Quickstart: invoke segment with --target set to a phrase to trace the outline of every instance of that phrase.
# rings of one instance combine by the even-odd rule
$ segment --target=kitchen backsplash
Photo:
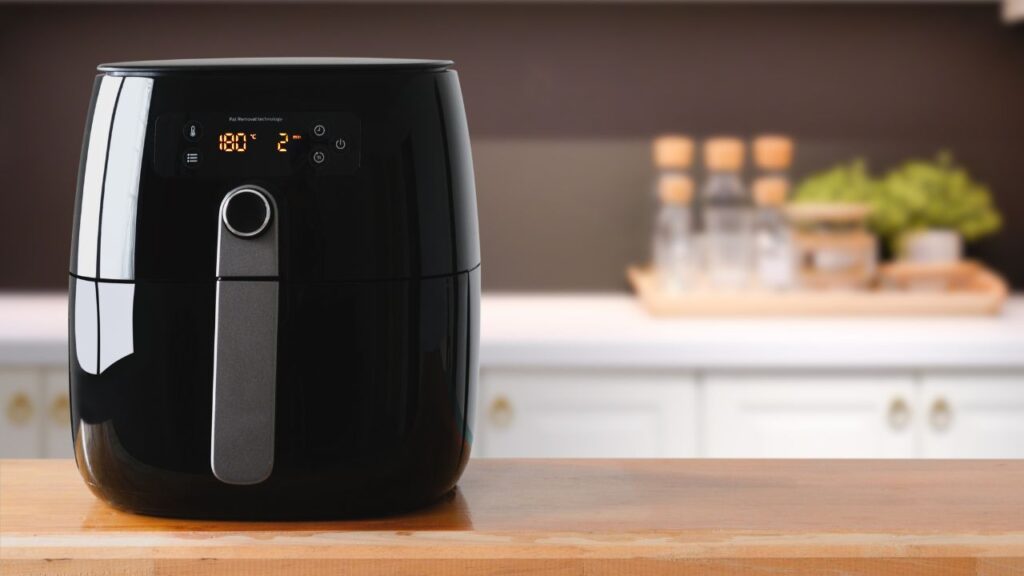
[[[861,154],[880,172],[909,156],[930,156],[945,147],[993,190],[1007,222],[1004,231],[972,250],[1024,288],[1024,260],[1017,255],[1024,242],[1024,29],[1002,26],[996,5],[783,4],[781,5],[539,5],[260,5],[0,5],[0,64],[6,75],[0,101],[6,137],[0,140],[0,166],[6,179],[0,223],[0,289],[65,288],[70,222],[85,108],[96,62],[167,57],[287,55],[355,55],[445,57],[457,60],[474,140],[486,288],[493,290],[624,290],[623,267],[646,257],[651,214],[649,138],[662,131],[681,131],[701,138],[721,131],[747,136],[766,131],[785,131],[799,141],[794,178]]]

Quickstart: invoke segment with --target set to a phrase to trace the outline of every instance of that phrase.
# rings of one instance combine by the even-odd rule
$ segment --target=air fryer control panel
[[[153,162],[157,173],[166,177],[217,179],[264,177],[283,177],[306,174],[350,174],[360,166],[360,122],[354,115],[339,112],[241,113],[195,112],[161,115],[156,120]]]

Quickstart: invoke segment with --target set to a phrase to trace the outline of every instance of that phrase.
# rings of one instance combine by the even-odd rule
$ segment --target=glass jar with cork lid
[[[786,213],[794,228],[794,245],[797,258],[799,284],[805,288],[820,289],[864,289],[870,286],[876,276],[878,255],[878,239],[868,230],[867,221],[872,209],[867,204],[844,203],[797,203],[787,206]]]

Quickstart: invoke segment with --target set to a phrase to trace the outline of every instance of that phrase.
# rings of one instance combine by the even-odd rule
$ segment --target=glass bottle
[[[662,288],[667,292],[681,292],[693,289],[697,278],[697,251],[694,244],[692,213],[690,207],[693,194],[693,181],[686,175],[665,175],[659,182],[658,192],[661,205],[656,218],[652,244],[655,271]]]
[[[761,288],[778,291],[791,289],[795,285],[796,267],[792,232],[783,212],[783,208],[788,194],[789,184],[786,179],[775,176],[767,176],[756,179],[752,187],[757,210],[755,218],[754,246],[757,283]]]
[[[709,139],[704,145],[704,156],[707,175],[702,191],[705,238],[705,258],[708,279],[713,288],[727,290],[741,289],[748,286],[751,274],[752,260],[752,245],[753,209],[750,197],[742,183],[740,172],[743,166],[744,143],[736,138],[721,137]]]
[[[794,155],[794,142],[789,136],[775,134],[767,134],[756,137],[753,142],[753,158],[759,174],[752,187],[757,210],[755,226],[755,245],[756,275],[760,287],[772,290],[784,290],[795,286],[795,257],[792,231],[783,213],[783,207],[787,199],[790,187],[789,173]]]

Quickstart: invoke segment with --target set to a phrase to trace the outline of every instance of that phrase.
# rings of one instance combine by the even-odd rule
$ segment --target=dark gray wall
[[[289,55],[361,55],[453,58],[461,74],[475,146],[486,286],[490,289],[622,289],[622,268],[645,255],[648,211],[646,138],[664,130],[683,130],[693,133],[787,131],[800,140],[800,174],[851,154],[864,153],[880,168],[905,156],[948,147],[994,188],[1009,223],[1006,231],[975,250],[1024,287],[1024,260],[1016,256],[1024,236],[1024,31],[1000,25],[996,5],[627,5],[163,5],[0,5],[0,122],[0,164],[4,179],[0,217],[0,288],[60,288],[65,286],[70,219],[84,114],[96,62],[167,57]]]

